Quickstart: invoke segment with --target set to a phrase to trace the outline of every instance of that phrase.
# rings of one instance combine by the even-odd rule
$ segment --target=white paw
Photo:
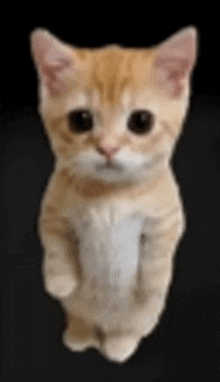
[[[120,363],[124,362],[129,358],[130,358],[133,353],[137,350],[140,340],[140,338],[135,337],[131,335],[127,336],[126,335],[122,337],[114,336],[109,336],[104,344],[104,355],[106,355],[109,360]]]
[[[78,285],[78,280],[74,279],[71,275],[55,275],[51,276],[50,274],[50,276],[46,278],[45,284],[45,288],[48,293],[57,298],[67,297],[67,296],[75,291]]]
[[[93,337],[89,337],[82,341],[78,340],[80,339],[74,338],[66,331],[64,331],[62,337],[63,344],[71,351],[74,352],[83,352],[87,349],[90,348],[94,348],[98,349],[99,347],[99,342]]]

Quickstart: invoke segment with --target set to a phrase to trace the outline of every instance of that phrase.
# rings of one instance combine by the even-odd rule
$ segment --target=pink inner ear
[[[65,81],[65,77],[70,71],[73,64],[72,60],[68,57],[63,56],[65,57],[57,57],[54,61],[50,60],[47,56],[40,64],[40,70],[42,79],[51,95],[55,95],[66,90]]]
[[[66,90],[64,79],[72,65],[73,64],[70,58],[66,57],[59,57],[58,59],[50,62],[48,58],[47,58],[40,63],[40,67],[41,75],[42,79],[51,95],[56,94],[57,94]]]
[[[195,30],[191,28],[188,28],[175,35],[164,42],[158,47],[157,57],[155,63],[156,76],[157,82],[160,88],[164,90],[172,97],[176,97],[180,96],[182,91],[184,90],[184,86],[186,86],[195,61],[196,55],[196,37]]]
[[[64,88],[61,88],[61,83],[59,83],[58,78],[59,77],[58,70],[60,69],[54,69],[54,71],[51,71],[50,68],[45,67],[45,68],[42,69],[42,74],[43,80],[50,94],[53,95],[57,94],[61,91],[63,90],[64,92]]]
[[[157,77],[158,83],[161,88],[167,89],[170,94],[173,98],[180,96],[184,88],[183,80],[189,75],[191,67],[189,62],[185,59],[180,59],[176,58],[172,59],[171,58],[167,59],[159,58],[156,61],[156,65]]]
[[[158,59],[157,64],[158,68],[161,67],[161,69],[167,72],[167,79],[173,80],[175,79],[177,80],[186,76],[190,71],[190,66],[188,61],[183,59],[176,59],[176,58],[172,60],[170,59]]]
[[[41,30],[35,32],[32,37],[32,49],[38,69],[43,86],[44,84],[49,95],[56,95],[66,90],[66,78],[70,75],[73,68],[73,58],[70,50],[66,49],[64,44],[56,39],[56,38],[47,32]]]

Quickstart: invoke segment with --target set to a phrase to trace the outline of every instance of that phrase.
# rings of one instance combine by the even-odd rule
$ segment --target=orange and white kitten
[[[39,219],[39,233],[44,252],[42,268],[45,290],[60,301],[66,314],[66,328],[63,334],[63,342],[70,351],[83,351],[92,346],[111,362],[125,362],[136,351],[142,338],[148,336],[155,328],[165,307],[173,270],[173,257],[185,230],[185,217],[180,192],[171,168],[170,161],[189,106],[191,75],[196,62],[197,40],[197,29],[191,26],[183,29],[158,45],[148,48],[127,48],[116,45],[110,45],[99,48],[79,48],[63,42],[46,30],[38,28],[31,33],[31,49],[39,78],[40,112],[55,158],[55,166],[42,202]]]

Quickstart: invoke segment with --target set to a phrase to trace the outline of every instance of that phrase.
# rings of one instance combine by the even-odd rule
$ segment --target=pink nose
[[[97,147],[97,151],[102,155],[104,155],[107,159],[112,160],[113,156],[118,152],[119,148],[119,147],[102,146],[98,146],[100,147]]]

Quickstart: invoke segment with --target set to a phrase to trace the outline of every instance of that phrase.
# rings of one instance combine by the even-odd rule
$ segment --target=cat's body
[[[141,256],[143,256],[142,247],[144,244],[144,234],[153,229],[152,227],[156,220],[150,214],[153,205],[142,200],[132,200],[132,197],[124,199],[122,194],[121,196],[112,200],[91,202],[82,207],[79,203],[77,209],[72,211],[72,215],[77,235],[80,239],[79,252],[79,259],[82,272],[82,278],[83,282],[78,294],[66,301],[71,301],[71,309],[80,315],[83,315],[96,325],[105,330],[114,330],[128,326],[136,307],[136,301],[134,293],[138,286],[140,275]],[[176,223],[182,226],[181,216],[177,214],[177,205],[174,204],[169,206],[170,211],[162,211],[164,216],[159,219],[160,223],[171,212],[172,216],[170,220],[170,224]],[[138,322],[133,321],[133,325],[136,325],[136,330],[138,333]],[[171,275],[169,274],[167,282],[169,283]],[[159,261],[164,260],[160,258]]]
[[[82,193],[78,194],[72,182],[67,201],[68,208],[62,210],[62,217],[68,221],[78,239],[77,243],[78,249],[77,255],[82,283],[77,292],[64,299],[64,305],[69,307],[69,310],[83,316],[104,329],[115,329],[122,325],[124,320],[128,319],[133,310],[136,300],[134,292],[138,286],[140,275],[141,256],[143,256],[142,249],[145,239],[144,235],[151,234],[155,230],[156,234],[158,229],[163,231],[168,225],[172,228],[175,223],[181,235],[184,223],[184,218],[181,207],[178,189],[173,181],[173,190],[169,194],[170,200],[156,200],[153,194],[157,191],[160,196],[160,189],[167,187],[166,182],[171,180],[169,172],[165,175],[163,174],[160,179],[152,180],[152,184],[147,184],[138,194],[126,188],[124,196],[122,189],[109,197],[93,198],[87,195],[83,197]],[[171,275],[169,273],[167,281],[169,284]],[[124,319],[119,318],[124,311]],[[65,174],[67,183],[69,174]],[[88,188],[92,194],[92,185]],[[157,289],[163,288],[161,283]],[[152,259],[148,258],[149,266]],[[157,258],[160,262],[164,258]],[[164,290],[165,295],[168,290]],[[129,308],[130,314],[127,313]]]
[[[165,72],[170,70],[170,61],[165,69],[159,60],[159,92],[150,76],[155,60],[155,50],[136,50],[111,47],[94,50],[75,50],[74,55],[70,47],[65,51],[57,40],[46,32],[37,30],[33,38],[33,49],[43,84],[41,90],[41,111],[57,160],[54,170],[42,202],[39,223],[39,231],[44,249],[43,272],[46,290],[60,300],[67,316],[67,327],[63,335],[63,341],[70,350],[77,351],[96,346],[110,361],[121,362],[127,360],[135,351],[141,339],[154,329],[163,311],[172,278],[173,256],[184,231],[185,221],[179,189],[172,172],[169,162],[187,110],[189,94],[188,78],[195,59],[189,55],[188,65],[177,66],[180,76],[173,76],[174,82],[166,83]],[[157,116],[149,133],[145,133],[136,129],[149,127],[152,114],[133,114],[146,108]],[[188,33],[189,47],[193,51],[195,32],[191,27]],[[130,122],[131,131],[126,131],[126,119],[132,112],[133,118]],[[91,115],[84,110],[92,110],[95,121],[92,134]],[[187,32],[181,42],[187,45]],[[73,114],[67,118],[72,109],[79,114]],[[71,66],[74,56],[76,67]],[[76,130],[83,127],[84,131]]]

